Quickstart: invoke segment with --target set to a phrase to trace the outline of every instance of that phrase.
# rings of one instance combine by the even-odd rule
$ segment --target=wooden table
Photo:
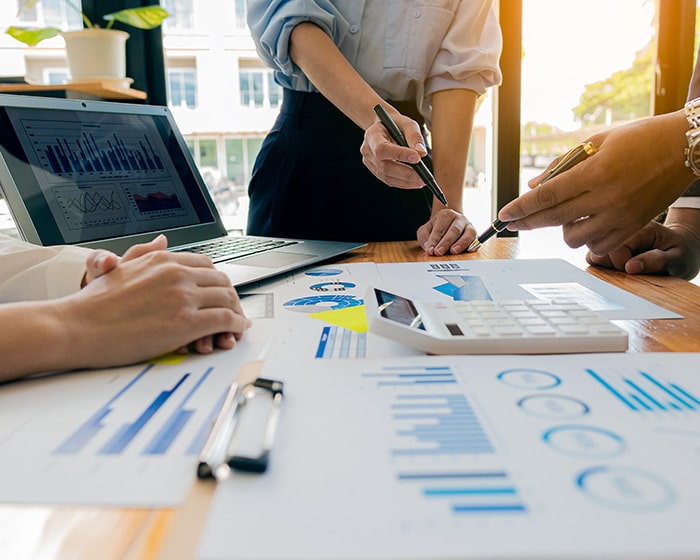
[[[6,505],[0,507],[0,558],[21,558],[112,559],[157,558],[167,560],[193,558],[199,534],[205,522],[206,513],[215,485],[196,481],[187,500],[181,508],[155,510],[52,506],[35,507]],[[684,319],[627,321],[617,322],[630,334],[629,347],[631,352],[700,352],[700,286],[676,278],[652,276],[634,276],[599,268],[587,267],[588,273],[682,315]],[[582,251],[572,251],[562,245],[555,250],[524,239],[492,239],[475,254],[444,257],[446,260],[532,258],[563,258],[585,268]],[[373,243],[343,259],[339,262],[426,262],[436,260],[425,255],[415,242]],[[245,367],[241,373],[243,377],[254,376],[260,366],[258,362]]]

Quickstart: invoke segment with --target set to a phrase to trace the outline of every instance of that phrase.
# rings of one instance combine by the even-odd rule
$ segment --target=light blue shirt
[[[490,0],[248,0],[248,22],[260,58],[275,71],[276,81],[285,88],[309,92],[318,91],[289,57],[289,40],[292,29],[301,22],[312,22],[328,34],[345,57],[372,88],[384,99],[399,101],[414,100],[423,116],[429,121],[431,112],[431,95],[437,91],[460,88],[469,89],[481,95],[488,87],[500,84],[501,74],[498,63],[502,47],[500,28]]]

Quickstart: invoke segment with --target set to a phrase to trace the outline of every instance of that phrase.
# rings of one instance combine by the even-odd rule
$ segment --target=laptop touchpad
[[[268,268],[276,268],[291,265],[316,257],[316,255],[311,254],[289,253],[278,251],[273,251],[266,253],[229,261],[221,264],[244,265]]]

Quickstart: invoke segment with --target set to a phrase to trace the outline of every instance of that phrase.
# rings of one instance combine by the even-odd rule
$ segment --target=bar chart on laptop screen
[[[125,122],[85,123],[66,121],[43,122],[23,119],[22,124],[31,144],[38,163],[46,172],[56,177],[88,178],[103,175],[128,173],[133,177],[162,177],[168,175],[161,152],[160,143],[155,135],[143,127],[134,127]]]

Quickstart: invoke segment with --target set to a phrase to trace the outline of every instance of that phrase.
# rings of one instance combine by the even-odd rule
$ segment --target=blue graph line
[[[677,384],[671,383],[665,384],[649,374],[642,371],[639,372],[639,376],[650,385],[652,390],[647,386],[623,377],[620,382],[633,390],[628,393],[617,389],[600,375],[591,370],[585,371],[626,406],[632,410],[653,412],[674,410],[678,411],[685,410],[695,411],[700,409],[700,400]],[[659,397],[660,392],[663,399]]]
[[[428,497],[433,496],[441,497],[445,496],[466,495],[516,495],[517,491],[511,487],[503,487],[499,488],[454,488],[424,489],[423,494]]]
[[[195,412],[193,409],[186,409],[185,406],[191,398],[201,386],[214,368],[210,366],[185,396],[176,410],[164,424],[152,440],[144,450],[144,454],[162,454],[166,453],[188,421]]]
[[[516,512],[523,513],[527,511],[525,506],[520,504],[513,505],[456,505],[451,509],[456,513],[497,513]]]
[[[399,473],[396,477],[400,480],[425,480],[436,479],[440,480],[449,479],[475,479],[496,478],[500,479],[508,477],[506,472],[493,471],[495,472],[456,472],[416,473]]]
[[[695,408],[694,406],[688,403],[667,387],[650,375],[644,372],[640,372],[640,375],[646,379],[661,390],[679,403],[683,406],[691,410]]]
[[[99,453],[109,455],[121,453],[147,424],[158,411],[184,382],[191,375],[187,372],[170,391],[162,391],[156,398],[133,423],[126,423],[117,432],[103,447]]]
[[[154,365],[150,364],[138,374],[119,391],[101,408],[82,425],[66,440],[53,452],[57,454],[75,454],[81,451],[103,427],[102,421],[108,414],[112,412],[112,404],[136,384]]]
[[[585,371],[595,379],[622,402],[632,410],[638,410],[638,408],[624,396],[611,385],[601,377],[595,372],[592,370],[588,369]]]
[[[316,353],[315,358],[323,358],[325,352],[326,346],[328,343],[331,327],[323,327],[321,335],[319,342]]]
[[[211,410],[205,421],[195,437],[187,449],[186,453],[189,455],[194,455],[199,454],[204,447],[218,414],[222,407],[229,390],[228,386],[224,390],[214,406]]]
[[[638,385],[632,381],[625,379],[625,382],[631,387],[637,391],[646,398],[653,404],[661,409],[665,409],[664,405],[660,402],[653,398],[650,394],[645,391]],[[645,408],[651,410],[651,408],[640,399],[632,395],[632,398],[634,398]]]

